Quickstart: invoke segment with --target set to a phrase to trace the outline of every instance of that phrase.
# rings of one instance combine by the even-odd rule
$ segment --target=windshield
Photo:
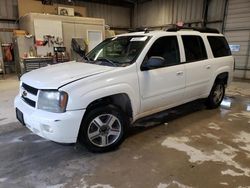
[[[139,55],[145,45],[149,39],[149,37],[147,36],[120,36],[122,37],[118,37],[110,38],[105,40],[87,54],[86,57],[89,63],[93,63],[102,65],[113,66],[127,66],[133,63]]]

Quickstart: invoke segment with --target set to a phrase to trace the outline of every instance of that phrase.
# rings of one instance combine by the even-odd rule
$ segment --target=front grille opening
[[[37,95],[38,91],[38,89],[32,87],[24,83],[22,83],[22,87],[28,92],[34,95]]]
[[[37,103],[27,98],[22,97],[22,98],[26,103],[35,108],[36,104]]]

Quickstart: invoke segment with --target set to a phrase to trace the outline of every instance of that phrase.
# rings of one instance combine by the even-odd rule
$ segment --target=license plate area
[[[23,119],[23,114],[20,110],[16,108],[16,116],[20,123],[25,126],[24,117]]]

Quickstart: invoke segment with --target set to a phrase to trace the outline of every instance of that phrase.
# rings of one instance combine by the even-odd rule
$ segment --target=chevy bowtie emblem
[[[23,97],[26,97],[27,95],[27,91],[24,90],[22,94]]]

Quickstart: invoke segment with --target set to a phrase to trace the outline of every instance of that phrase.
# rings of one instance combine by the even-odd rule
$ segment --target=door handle
[[[211,67],[212,66],[208,65],[207,64],[206,69],[210,69]]]
[[[183,71],[179,71],[175,74],[178,76],[181,76],[185,73]]]

